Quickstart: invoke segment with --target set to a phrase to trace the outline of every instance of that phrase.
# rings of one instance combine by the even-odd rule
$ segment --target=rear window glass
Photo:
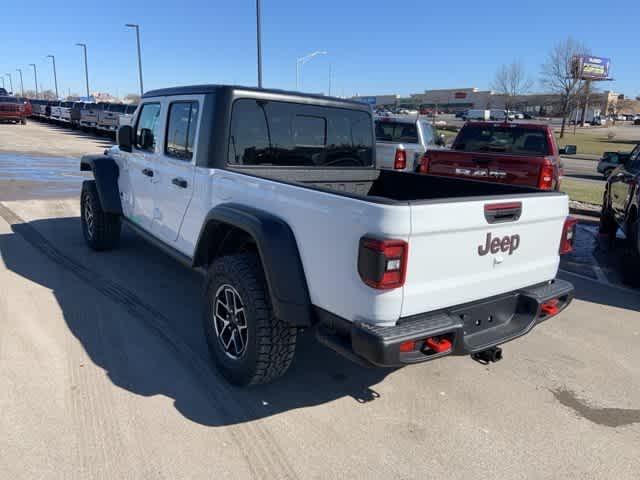
[[[376,122],[376,140],[382,142],[413,143],[419,143],[417,127],[415,123],[394,122],[390,121],[380,120]]]
[[[464,127],[456,139],[453,149],[461,151],[474,152],[493,152],[520,155],[537,155],[541,156],[548,155],[550,151],[546,131],[524,128],[495,125],[475,125],[471,124]]]
[[[228,163],[239,165],[263,165],[293,167],[301,166],[308,167],[369,167],[374,165],[371,115],[363,111],[272,101],[259,101],[251,99],[239,99],[234,103],[228,149]]]

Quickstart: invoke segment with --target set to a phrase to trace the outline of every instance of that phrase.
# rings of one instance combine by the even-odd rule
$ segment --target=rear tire
[[[640,286],[640,218],[637,217],[630,219],[626,230],[627,242],[623,259],[623,266],[622,270],[624,283],[634,287]]]
[[[268,383],[283,375],[289,367],[294,357],[297,334],[297,329],[274,317],[270,302],[269,294],[259,258],[256,253],[246,253],[217,258],[210,267],[206,285],[203,318],[203,325],[211,357],[220,372],[230,383],[241,386]]]
[[[116,247],[119,242],[121,231],[121,219],[119,215],[104,212],[101,205],[95,181],[92,180],[83,182],[81,197],[81,221],[83,234],[87,244],[92,249],[98,251],[110,250]]]

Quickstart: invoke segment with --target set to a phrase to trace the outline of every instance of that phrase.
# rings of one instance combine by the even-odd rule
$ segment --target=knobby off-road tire
[[[83,235],[89,247],[94,250],[99,251],[111,250],[117,246],[120,238],[121,230],[121,220],[119,215],[104,212],[101,205],[96,186],[95,181],[91,180],[83,182],[81,197],[81,219]]]
[[[218,258],[210,266],[206,282],[203,318],[203,324],[207,341],[212,359],[221,373],[230,383],[242,386],[267,383],[283,375],[289,367],[293,359],[295,352],[297,329],[274,317],[261,264],[257,255],[253,253],[245,253]]]
[[[636,215],[635,217],[630,219],[627,229],[627,241],[623,258],[622,269],[623,281],[628,285],[635,287],[640,287],[640,218]]]
[[[600,218],[599,229],[599,233],[608,237],[611,241],[615,240],[616,234],[618,227],[617,223],[615,220],[613,212],[607,202],[606,195],[603,202],[603,204]]]

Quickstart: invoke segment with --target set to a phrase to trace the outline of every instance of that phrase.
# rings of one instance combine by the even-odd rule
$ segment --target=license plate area
[[[511,295],[505,296],[468,307],[462,307],[451,312],[454,315],[458,315],[463,324],[464,335],[472,335],[478,332],[497,327],[502,326],[510,322],[517,310],[519,297],[516,293]]]

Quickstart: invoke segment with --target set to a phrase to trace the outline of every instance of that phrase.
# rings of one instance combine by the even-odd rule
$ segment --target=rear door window
[[[175,102],[170,105],[167,123],[165,154],[178,159],[188,161],[192,160],[198,114],[198,102]]]
[[[376,140],[380,142],[407,143],[419,143],[417,127],[415,123],[389,121],[385,120],[378,120],[375,122],[376,136]]]
[[[453,147],[455,150],[471,152],[492,152],[519,155],[545,156],[552,154],[545,130],[495,125],[470,125],[464,126],[458,136]]]
[[[251,99],[240,99],[234,102],[228,148],[228,163],[238,165],[265,165],[287,167],[323,167],[330,166],[353,167],[373,167],[373,141],[371,117],[369,113],[363,111],[272,101],[259,101]]]

